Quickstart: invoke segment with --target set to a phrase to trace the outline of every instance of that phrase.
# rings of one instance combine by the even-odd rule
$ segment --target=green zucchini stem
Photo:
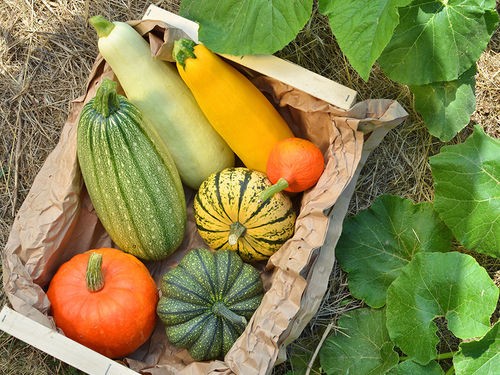
[[[240,325],[246,326],[247,322],[246,318],[237,314],[229,309],[225,304],[219,301],[218,301],[214,303],[212,307],[212,311],[216,316],[224,318],[231,322],[235,324]]]
[[[93,100],[93,108],[100,114],[104,117],[108,117],[115,112],[120,109],[120,104],[119,97],[117,93],[117,83],[113,81],[108,78],[105,78],[100,85],[98,89],[95,97]]]
[[[86,271],[86,281],[87,289],[91,292],[97,292],[104,287],[104,277],[102,271],[102,254],[96,252],[92,252],[88,260]]]
[[[228,240],[229,246],[233,246],[237,244],[239,238],[245,233],[246,229],[246,227],[237,221],[230,225],[230,230]]]
[[[288,181],[284,178],[280,178],[276,183],[270,186],[261,192],[260,196],[259,197],[259,202],[264,202],[269,199],[277,193],[287,188],[289,185]]]
[[[185,69],[185,63],[186,59],[191,58],[195,59],[196,57],[194,52],[194,48],[196,44],[193,40],[182,38],[175,41],[173,46],[172,55],[176,62],[178,62]]]
[[[94,27],[99,38],[103,37],[107,37],[111,32],[114,29],[115,25],[110,21],[101,15],[92,16],[89,20],[90,25]]]

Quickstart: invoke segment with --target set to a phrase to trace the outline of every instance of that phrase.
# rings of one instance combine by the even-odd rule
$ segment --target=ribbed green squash
[[[157,312],[165,327],[167,338],[172,345],[181,348],[186,348],[195,360],[221,359],[228,351],[244,330],[248,320],[260,304],[263,294],[263,287],[258,271],[248,264],[244,263],[236,253],[231,251],[222,251],[214,252],[207,249],[200,248],[189,251],[177,266],[163,275],[161,287],[162,295],[158,303]]]
[[[260,195],[264,190],[272,185],[264,173],[244,168],[227,168],[219,172],[213,174],[201,184],[194,201],[194,214],[198,232],[208,246],[214,249],[226,249],[236,251],[246,261],[257,261],[267,259],[283,245],[285,241],[293,235],[296,216],[290,197],[281,192],[277,193],[265,201],[260,201]]]
[[[95,97],[88,102],[81,111],[77,134],[77,154],[84,181],[97,215],[113,241],[123,250],[145,260],[158,260],[164,258],[177,249],[183,239],[186,223],[186,208],[184,192],[178,172],[170,156],[165,151],[160,154],[143,130],[144,122],[140,111],[125,98],[116,92],[116,83],[106,78],[99,87]]]

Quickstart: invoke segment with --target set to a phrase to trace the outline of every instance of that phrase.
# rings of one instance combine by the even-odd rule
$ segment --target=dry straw
[[[46,157],[55,145],[67,116],[71,100],[83,94],[87,76],[97,53],[96,36],[87,23],[88,17],[99,13],[113,20],[139,19],[152,1],[110,0],[103,1],[77,0],[2,0],[0,6],[0,248],[4,247],[16,212],[27,194],[34,178]],[[389,80],[375,66],[368,82],[364,82],[351,68],[332,37],[326,19],[316,13],[300,35],[278,55],[354,89],[359,93],[358,99],[381,98],[397,99],[411,115],[407,121],[389,133],[372,155],[362,171],[350,208],[350,215],[368,207],[376,196],[386,193],[399,195],[418,201],[428,201],[434,197],[428,157],[438,152],[443,144],[430,136],[420,118],[412,109],[412,96],[408,89]],[[311,359],[325,330],[333,328],[337,317],[343,312],[358,307],[359,303],[351,298],[346,287],[345,274],[336,266],[331,275],[330,286],[318,312],[299,339],[289,347],[290,354],[306,363]],[[482,124],[490,135],[500,137],[500,35],[497,31],[479,62],[476,80],[477,109],[471,121]],[[2,333],[0,337],[0,374],[71,374],[77,371]],[[177,13],[179,1],[153,1],[152,3]],[[283,374],[292,367],[288,362],[276,367],[275,374]],[[470,125],[453,142],[463,141],[470,132]],[[493,272],[498,269],[498,261],[487,266]],[[2,292],[0,304],[7,303]]]

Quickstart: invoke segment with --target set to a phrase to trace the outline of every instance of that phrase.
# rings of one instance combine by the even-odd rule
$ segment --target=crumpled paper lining
[[[396,101],[383,99],[362,101],[347,111],[342,110],[273,79],[256,75],[253,79],[255,84],[274,102],[296,135],[310,139],[323,150],[327,161],[324,173],[316,185],[300,197],[300,212],[297,219],[295,235],[261,268],[266,291],[262,302],[243,333],[222,361],[193,362],[186,350],[174,348],[167,342],[163,327],[159,320],[150,340],[124,361],[133,369],[144,374],[160,375],[179,374],[269,374],[275,364],[285,359],[284,348],[297,337],[316,312],[325,292],[334,261],[334,250],[358,175],[371,150],[377,146],[389,130],[403,121],[408,115]],[[76,156],[76,126],[81,108],[94,96],[97,88],[104,77],[115,77],[108,66],[99,55],[89,77],[86,94],[72,102],[71,110],[57,145],[45,161],[15,219],[5,248],[2,254],[4,290],[13,308],[24,315],[51,328],[57,329],[50,315],[50,304],[45,294],[46,287],[59,266],[76,254],[95,247],[114,246],[96,216],[82,180]],[[166,61],[171,61],[170,50],[174,39],[185,34],[158,21],[130,21],[143,36],[147,34],[153,54]],[[192,210],[192,202],[195,192],[186,187],[188,222],[185,238],[179,250],[165,261],[145,263],[158,284],[164,272],[177,264],[188,249],[204,245],[196,231]]]

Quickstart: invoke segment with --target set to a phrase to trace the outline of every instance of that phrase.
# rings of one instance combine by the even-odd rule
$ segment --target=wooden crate
[[[11,335],[48,354],[80,370],[92,375],[116,375],[139,374],[118,362],[110,359],[19,313],[5,305],[0,312],[0,329]],[[350,109],[356,99],[356,91],[319,75],[297,65],[271,55],[247,56],[238,56],[222,55],[227,59],[257,72],[276,79],[342,109]],[[181,29],[194,40],[198,42],[198,25],[194,22],[155,6],[151,5],[145,13],[143,19],[160,20],[171,26]]]

